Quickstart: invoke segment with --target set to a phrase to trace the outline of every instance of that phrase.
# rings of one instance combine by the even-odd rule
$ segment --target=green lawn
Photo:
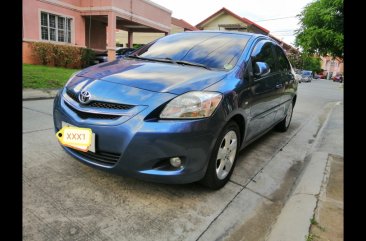
[[[74,72],[78,71],[78,69],[70,69],[58,67],[52,67],[40,65],[23,64],[23,88],[48,89],[59,88],[63,86]]]

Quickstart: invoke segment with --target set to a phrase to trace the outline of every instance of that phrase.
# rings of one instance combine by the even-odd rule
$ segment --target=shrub
[[[81,51],[81,67],[84,68],[90,66],[94,64],[93,61],[95,57],[95,52],[91,49],[87,48],[83,48]]]
[[[31,47],[33,51],[33,56],[43,65],[56,66],[54,67],[77,68],[86,67],[92,64],[92,61],[95,55],[93,50],[74,46],[62,45],[48,43],[38,42],[31,43]]]
[[[133,48],[137,49],[145,45],[146,44],[133,44]]]
[[[52,51],[52,45],[48,43],[37,42],[33,42],[32,44],[31,42],[31,49],[33,50],[32,55],[43,65],[47,65],[49,64],[51,59],[50,58]]]
[[[80,65],[81,53],[80,55],[81,49],[82,48],[78,47],[62,45],[53,45],[53,53],[52,51],[53,62],[54,66],[59,67],[71,67],[71,66],[75,67],[79,67]]]

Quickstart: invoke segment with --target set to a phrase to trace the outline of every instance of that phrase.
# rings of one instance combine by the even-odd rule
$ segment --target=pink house
[[[342,58],[338,57],[334,58],[330,56],[321,56],[321,67],[328,76],[326,77],[330,78],[338,74],[344,74],[344,62]]]
[[[34,63],[29,44],[31,42],[48,42],[56,44],[60,44],[87,47],[97,50],[108,50],[108,58],[111,60],[115,59],[115,51],[116,47],[115,34],[117,29],[123,30],[128,32],[128,45],[132,46],[134,32],[156,32],[169,34],[171,27],[171,10],[167,9],[148,0],[23,0],[23,63]]]

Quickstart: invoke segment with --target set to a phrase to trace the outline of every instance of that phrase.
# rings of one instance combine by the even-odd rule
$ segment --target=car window
[[[275,50],[277,55],[278,62],[277,60],[279,70],[282,71],[290,71],[291,69],[290,65],[284,52],[279,46],[275,46]]]
[[[312,73],[312,71],[302,71],[302,75],[306,76],[310,76]]]
[[[130,50],[132,49],[126,48],[122,49],[120,49],[115,52],[118,54],[122,54],[120,55],[126,54],[132,51]]]
[[[250,36],[246,35],[229,33],[186,33],[182,34],[178,33],[161,38],[137,52],[135,54],[142,57],[149,58],[164,58],[171,59],[175,61],[186,61],[204,65],[213,68],[228,70],[233,68],[236,64],[248,41]]]
[[[253,69],[255,69],[255,62],[264,62],[268,64],[270,68],[271,72],[271,73],[276,71],[275,58],[275,56],[272,49],[273,44],[270,42],[265,40],[261,40],[263,41],[258,42],[254,48],[252,52],[252,59]]]

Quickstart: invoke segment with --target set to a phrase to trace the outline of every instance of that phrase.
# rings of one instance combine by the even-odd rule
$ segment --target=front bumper
[[[127,120],[121,123],[110,125],[106,124],[94,123],[90,120],[86,121],[80,118],[69,108],[65,105],[61,94],[56,96],[54,104],[54,123],[56,132],[62,128],[62,121],[80,127],[91,128],[96,137],[95,141],[96,153],[82,153],[70,148],[62,146],[66,152],[83,163],[93,167],[111,172],[116,174],[134,177],[144,180],[163,183],[188,183],[197,181],[203,178],[207,169],[207,165],[217,137],[225,122],[225,115],[220,104],[214,115],[209,118],[194,120],[144,120],[155,108],[148,106],[139,113]],[[171,157],[180,157],[183,161],[183,167],[179,168],[167,167],[166,165]],[[109,161],[108,157],[112,157]],[[103,161],[103,158],[108,161]]]

